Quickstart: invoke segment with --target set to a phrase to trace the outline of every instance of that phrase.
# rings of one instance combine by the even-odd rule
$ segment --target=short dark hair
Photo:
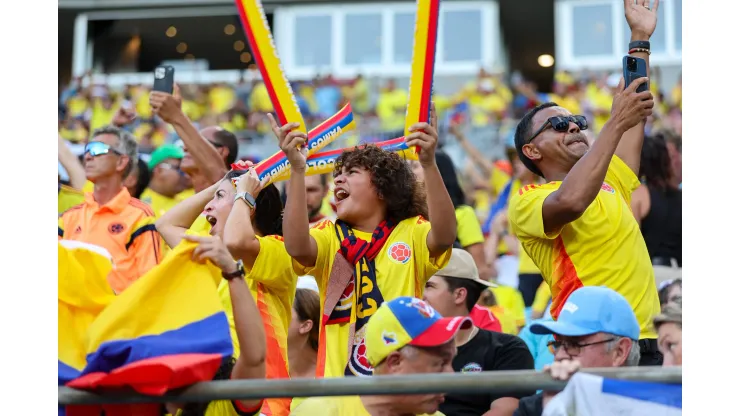
[[[238,154],[238,142],[237,138],[235,134],[227,130],[222,129],[217,131],[213,135],[214,139],[219,143],[226,147],[229,152],[226,161],[226,167],[229,168],[236,161]]]
[[[641,155],[639,177],[644,179],[646,183],[658,189],[667,190],[671,188],[671,181],[673,174],[670,158],[666,144],[666,141],[662,133],[659,132],[653,135],[648,135],[644,137]]]
[[[442,277],[446,282],[451,293],[460,288],[466,289],[466,297],[465,302],[468,312],[471,312],[477,303],[485,287],[482,285],[472,280],[468,279],[457,278],[442,276]]]
[[[262,236],[273,235],[277,235],[282,236],[282,230],[283,208],[282,199],[279,191],[274,184],[270,184],[262,189],[256,199],[254,222],[255,231],[259,232]],[[239,170],[235,171],[231,171],[226,175],[226,179],[230,180],[241,176],[248,172],[244,170]]]
[[[547,108],[559,106],[557,103],[551,102],[547,102],[536,107],[527,112],[522,118],[517,125],[514,138],[516,150],[519,158],[526,167],[532,172],[544,178],[543,174],[533,161],[524,155],[522,148],[530,137],[532,133],[532,121],[534,116],[540,111]]]

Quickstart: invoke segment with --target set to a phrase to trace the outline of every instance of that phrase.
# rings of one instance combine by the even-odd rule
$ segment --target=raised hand
[[[648,77],[643,77],[635,80],[624,90],[624,78],[620,82],[618,92],[614,97],[611,112],[611,118],[621,127],[626,131],[652,115],[652,110],[654,103],[651,92],[647,90],[639,93],[635,90],[641,85],[648,82]]]
[[[653,8],[650,8],[650,0],[624,0],[625,16],[628,23],[631,29],[632,35],[632,40],[649,40],[655,30],[657,23],[657,14],[660,0],[654,0]]]
[[[188,241],[195,242],[199,245],[193,250],[192,259],[197,262],[202,263],[206,261],[210,261],[224,272],[229,273],[233,272],[237,269],[236,262],[223,242],[220,237],[214,236],[205,236],[185,235],[183,238]]]
[[[155,115],[156,115],[166,122],[170,124],[182,113],[181,107],[182,103],[179,86],[175,83],[174,87],[173,94],[157,91],[152,91],[150,94],[150,105],[152,108]]]
[[[247,173],[240,176],[237,180],[237,193],[241,193],[246,192],[256,199],[259,193],[266,185],[270,178],[266,176],[261,182],[255,169],[255,168],[250,166]]]
[[[436,109],[433,103],[432,104],[430,119],[430,123],[416,123],[410,127],[411,133],[406,136],[406,142],[409,147],[419,146],[419,162],[424,166],[430,166],[436,164],[435,153],[438,141],[437,118]]]
[[[291,169],[306,169],[307,149],[305,146],[308,139],[306,134],[295,129],[299,127],[300,123],[288,123],[279,127],[273,115],[268,112],[267,116],[270,122],[274,134],[282,151],[285,153],[287,158],[291,165]]]
[[[124,108],[123,106],[118,109],[114,115],[111,123],[117,127],[123,127],[132,123],[136,119],[137,115],[133,108]]]

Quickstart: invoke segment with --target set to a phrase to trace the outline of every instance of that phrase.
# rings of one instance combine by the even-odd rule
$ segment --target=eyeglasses
[[[554,340],[547,343],[548,349],[554,356],[561,346],[564,348],[566,353],[567,354],[572,357],[579,356],[582,351],[582,348],[593,345],[596,345],[610,342],[615,340],[617,338],[613,338],[605,340],[582,344],[574,343],[566,341],[560,341]]]
[[[184,150],[185,146],[184,142],[180,139],[175,142],[175,146],[179,147],[179,148]],[[225,145],[220,143],[208,140],[206,140],[210,143],[215,147],[218,148],[225,147]]]
[[[530,143],[536,137],[550,126],[557,132],[567,132],[571,121],[575,123],[581,131],[588,129],[588,123],[584,115],[572,115],[570,116],[560,116],[550,117],[531,137],[526,143]]]
[[[109,145],[105,143],[98,141],[93,141],[88,143],[85,147],[84,152],[85,154],[90,153],[90,155],[94,157],[107,154],[111,152],[118,155],[123,155],[119,150],[114,149]]]
[[[179,165],[176,166],[166,162],[163,162],[159,164],[167,169],[173,170],[177,172],[181,175],[182,175],[186,174],[181,170]]]

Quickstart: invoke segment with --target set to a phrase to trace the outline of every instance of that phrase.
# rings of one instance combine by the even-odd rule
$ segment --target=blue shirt
[[[545,321],[552,321],[551,317],[544,318],[535,320],[527,324],[520,332],[519,336],[525,343],[529,349],[534,359],[535,370],[540,371],[542,370],[544,366],[554,362],[554,355],[549,350],[547,343],[555,339],[553,335],[539,335],[533,334],[530,330],[530,328],[533,323]]]

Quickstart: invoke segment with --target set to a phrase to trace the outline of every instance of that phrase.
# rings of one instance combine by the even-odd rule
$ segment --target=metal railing
[[[229,380],[198,383],[181,391],[168,393],[162,396],[149,396],[132,393],[109,393],[101,394],[60,387],[58,391],[58,404],[63,405],[78,405],[183,402],[206,402],[216,400],[242,400],[268,398],[361,395],[382,395],[445,393],[489,393],[493,391],[540,390],[562,390],[567,383],[552,379],[548,374],[531,370],[517,371],[503,371],[471,373],[421,374],[398,376],[352,377],[315,379]],[[620,380],[641,381],[682,384],[682,367],[623,367],[614,368],[587,369],[582,372]]]

